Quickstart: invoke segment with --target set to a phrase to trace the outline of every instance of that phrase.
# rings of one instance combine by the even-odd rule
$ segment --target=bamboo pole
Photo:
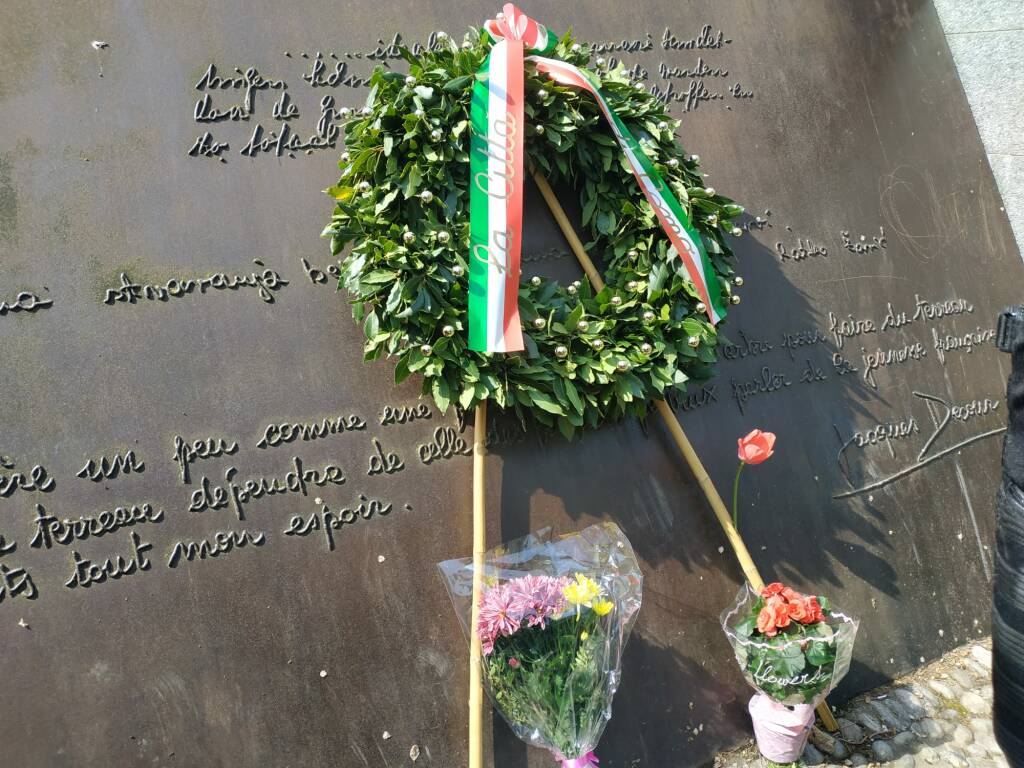
[[[469,741],[469,768],[483,768],[483,704],[481,650],[481,641],[477,629],[480,600],[482,595],[484,556],[486,544],[485,509],[486,498],[485,475],[486,441],[486,401],[482,401],[475,409],[473,460],[473,579],[470,640]]]
[[[742,538],[732,522],[731,516],[696,452],[684,432],[676,415],[664,400],[656,399],[654,403],[678,449],[696,478],[728,540],[747,580],[756,591],[763,590],[764,582]],[[590,258],[547,180],[536,167],[531,165],[531,174],[562,232],[595,290],[599,291],[606,287],[603,279]],[[826,702],[822,701],[817,708],[818,713],[827,729],[833,732],[838,731],[838,724]]]

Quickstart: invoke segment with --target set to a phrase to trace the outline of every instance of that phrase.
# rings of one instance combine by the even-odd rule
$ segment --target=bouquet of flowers
[[[617,526],[610,523],[591,526],[579,533],[552,540],[548,529],[487,552],[484,570],[485,585],[475,626],[471,626],[473,569],[472,557],[438,564],[466,632],[477,632],[481,641],[484,686],[497,709],[521,739],[551,751],[564,768],[586,768],[597,763],[593,752],[611,715],[611,701],[619,683],[621,654],[641,604],[642,575],[630,544]]]
[[[760,752],[770,760],[783,763],[795,760],[803,751],[814,716],[814,707],[836,686],[849,670],[858,621],[833,609],[828,598],[804,595],[780,583],[772,583],[758,593],[747,585],[741,590],[734,605],[722,615],[721,622],[745,678],[759,692],[751,699],[749,707]]]

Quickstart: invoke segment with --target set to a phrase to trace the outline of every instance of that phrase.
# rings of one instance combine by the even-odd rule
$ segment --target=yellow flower
[[[611,601],[603,600],[593,602],[592,609],[598,616],[603,616],[609,613],[613,609],[613,604]]]
[[[588,632],[585,631],[581,632],[580,639],[583,641],[587,640],[589,636]]]
[[[583,574],[577,572],[575,582],[572,582],[564,588],[563,592],[568,602],[575,605],[585,605],[589,607],[595,598],[599,597],[601,593],[600,587],[592,580]]]

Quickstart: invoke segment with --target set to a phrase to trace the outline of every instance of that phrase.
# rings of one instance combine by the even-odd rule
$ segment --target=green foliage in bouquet
[[[476,630],[481,637],[485,681],[495,702],[515,730],[535,733],[541,743],[559,755],[576,758],[589,751],[606,721],[614,684],[609,678],[609,633],[618,618],[615,604],[605,598],[604,590],[589,577],[577,572],[574,579],[530,575],[490,587],[483,596]]]
[[[395,382],[417,373],[442,412],[454,402],[469,410],[484,399],[561,431],[565,436],[628,415],[644,416],[648,401],[710,374],[721,339],[705,315],[695,288],[682,269],[592,96],[554,82],[526,62],[526,154],[557,189],[570,188],[578,197],[586,248],[603,259],[607,288],[595,294],[586,281],[565,286],[538,277],[520,284],[519,302],[526,347],[525,353],[486,355],[467,349],[470,170],[470,103],[473,81],[492,44],[487,34],[473,30],[461,46],[444,36],[422,53],[400,49],[409,66],[408,75],[377,67],[365,106],[347,123],[340,181],[326,191],[337,204],[325,232],[335,256],[351,245],[340,283],[350,292],[354,317],[366,333],[364,358],[396,357]],[[724,296],[731,296],[728,233],[741,233],[730,221],[744,210],[703,183],[698,156],[686,154],[673,135],[678,125],[661,103],[621,67],[595,73],[608,99],[688,212],[709,254]],[[552,57],[586,67],[591,49],[567,35],[560,40]]]
[[[573,754],[578,746],[578,732],[589,733],[597,727],[602,717],[606,702],[603,670],[598,657],[606,640],[602,618],[587,608],[577,617],[573,615],[551,622],[545,629],[530,627],[496,641],[493,652],[485,658],[485,672],[497,704],[513,724],[531,729],[540,726],[543,740],[565,755]]]

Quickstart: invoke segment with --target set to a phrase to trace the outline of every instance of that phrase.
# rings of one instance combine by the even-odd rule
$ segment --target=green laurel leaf
[[[582,275],[578,286],[547,280],[532,284],[529,259],[519,293],[526,349],[523,353],[485,355],[467,349],[468,302],[471,103],[473,85],[493,43],[474,29],[461,46],[453,42],[421,50],[400,49],[416,80],[407,84],[405,74],[380,66],[373,72],[366,110],[345,124],[345,152],[339,183],[326,190],[335,207],[324,233],[334,254],[343,256],[340,284],[348,291],[352,312],[366,336],[365,358],[396,357],[395,383],[415,375],[423,378],[423,391],[444,410],[453,404],[467,410],[485,400],[571,438],[582,430],[630,416],[644,417],[650,401],[708,376],[723,339],[696,308],[699,299],[638,185],[599,107],[589,94],[553,83],[530,62],[525,63],[526,126],[522,134],[528,158],[561,194],[579,197],[565,207],[583,213],[576,226],[609,287],[597,294]],[[635,135],[684,206],[694,206],[694,224],[713,255],[714,278],[729,286],[731,256],[726,233],[743,208],[720,194],[708,195],[701,169],[672,134],[677,124],[648,90],[635,88],[624,67],[594,75],[611,106]],[[573,51],[574,37],[565,35],[551,56],[587,68],[589,45]],[[692,335],[701,340],[697,350],[687,344]]]

